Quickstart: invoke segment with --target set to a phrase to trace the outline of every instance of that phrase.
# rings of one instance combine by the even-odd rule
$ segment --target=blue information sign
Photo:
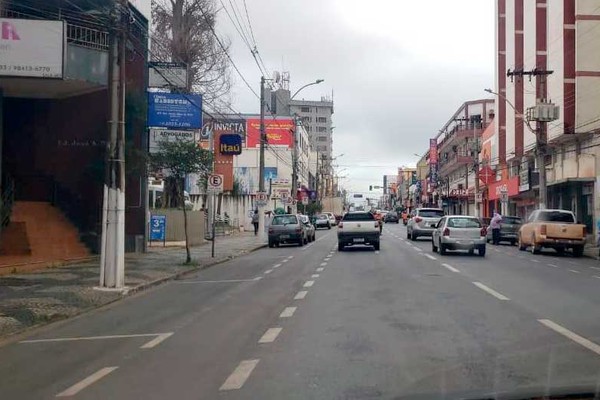
[[[166,216],[162,215],[152,215],[150,222],[150,241],[164,241],[166,238]]]
[[[183,94],[150,92],[148,100],[148,126],[153,127],[179,128],[198,129],[202,128],[202,96],[198,94]]]

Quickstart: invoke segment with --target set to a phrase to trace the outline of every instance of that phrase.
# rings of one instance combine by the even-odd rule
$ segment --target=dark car
[[[302,246],[308,242],[306,230],[299,216],[286,214],[284,215],[276,215],[271,222],[268,231],[268,243],[271,248],[279,245],[285,243],[287,244],[294,243]]]
[[[392,211],[390,212],[389,212],[385,215],[384,220],[385,223],[399,223],[399,218],[400,220],[398,213]]]
[[[518,240],[518,232],[522,224],[522,220],[520,217],[512,216],[502,216],[502,221],[500,224],[500,242],[508,242],[512,245],[515,245]],[[492,229],[489,227],[491,219],[489,218],[480,218],[482,225],[487,228],[487,241],[488,243],[492,241]]]

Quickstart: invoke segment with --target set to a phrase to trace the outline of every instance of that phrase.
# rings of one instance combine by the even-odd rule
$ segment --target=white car
[[[323,212],[323,214],[327,215],[328,218],[330,222],[331,227],[332,226],[336,226],[337,224],[337,222],[334,214],[330,212]]]
[[[434,230],[432,236],[432,252],[438,252],[442,255],[446,255],[447,250],[468,250],[469,254],[473,254],[476,248],[479,256],[484,257],[486,252],[486,239],[487,233],[486,228],[482,226],[479,218],[470,216],[458,215],[452,215],[441,218]]]
[[[414,212],[407,225],[407,238],[415,241],[418,237],[427,236],[431,236],[435,227],[440,220],[440,218],[444,216],[444,210],[437,208],[417,208]]]

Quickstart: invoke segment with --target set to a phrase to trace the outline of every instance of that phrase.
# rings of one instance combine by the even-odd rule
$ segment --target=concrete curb
[[[194,267],[191,269],[178,272],[152,281],[146,282],[131,288],[118,297],[82,310],[73,315],[58,318],[54,320],[46,322],[40,322],[0,337],[0,347],[20,340],[27,335],[31,334],[35,331],[45,329],[65,323],[72,320],[100,310],[106,307],[112,306],[116,303],[136,294],[140,293],[160,284],[183,277],[183,276],[209,268],[251,253],[261,249],[267,247],[266,243],[256,246],[232,256],[216,259],[208,263]]]

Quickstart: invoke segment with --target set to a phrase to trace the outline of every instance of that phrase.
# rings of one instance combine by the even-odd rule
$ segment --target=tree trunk
[[[185,186],[185,177],[182,181],[180,188],[181,192],[181,198],[184,199],[183,203],[184,225],[185,242],[186,252],[186,264],[190,264],[191,262],[191,257],[189,244],[188,229],[187,208],[186,209],[185,202],[184,192]]]

